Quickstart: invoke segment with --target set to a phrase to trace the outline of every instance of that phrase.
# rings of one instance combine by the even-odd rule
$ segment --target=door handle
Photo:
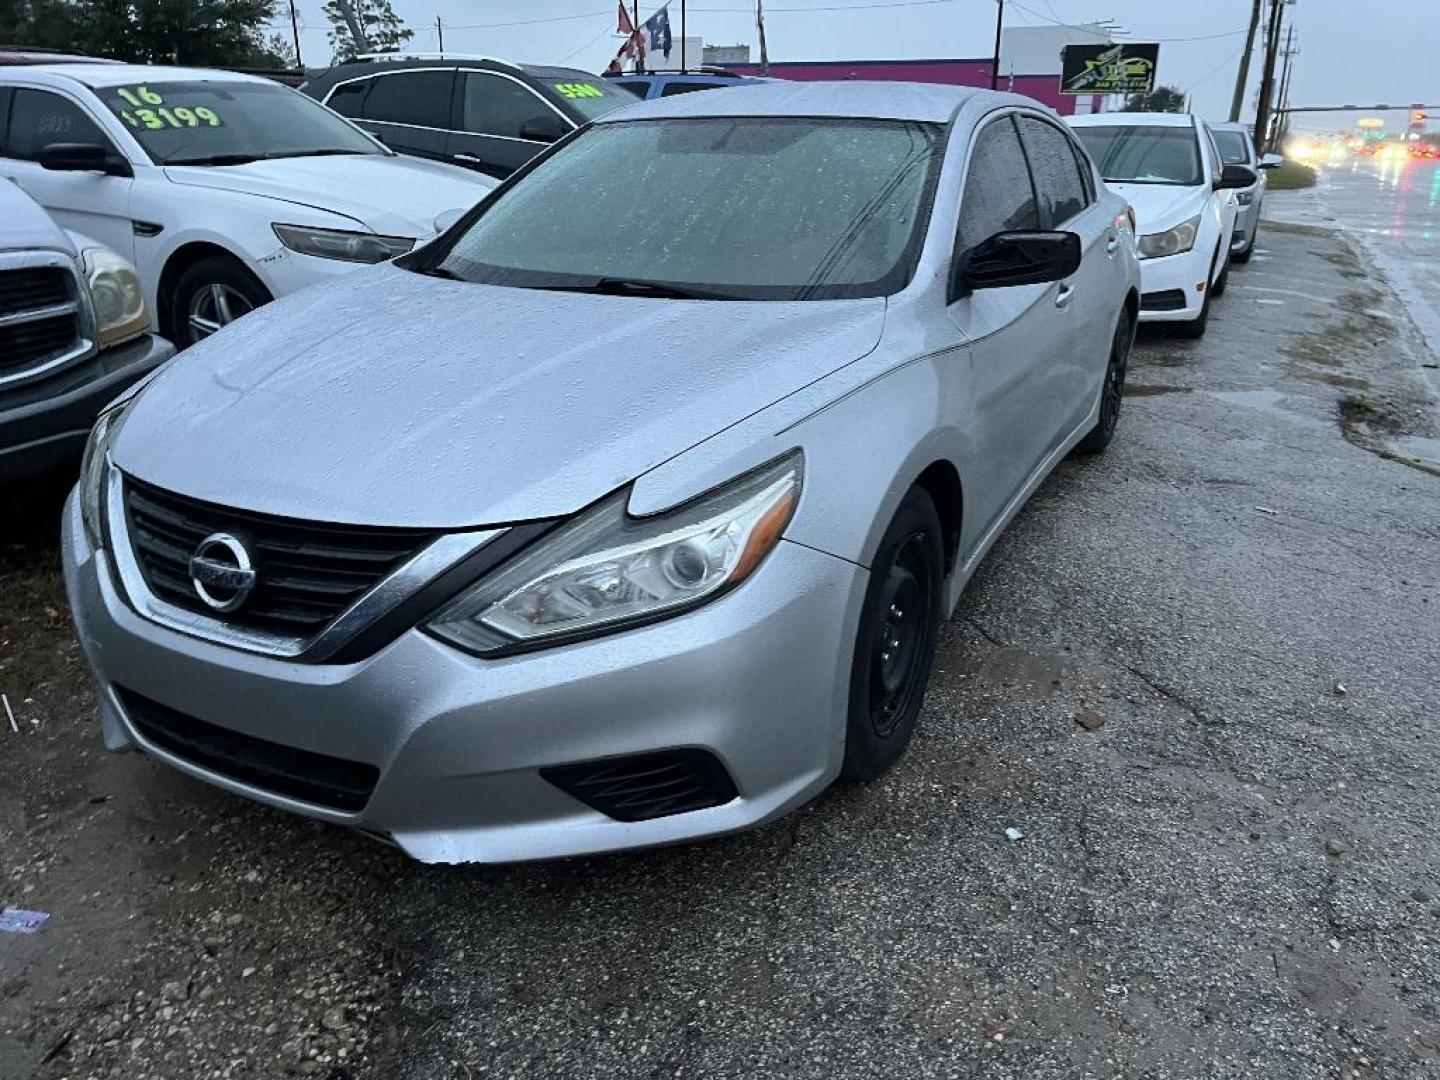
[[[1063,308],[1067,307],[1073,298],[1075,291],[1074,287],[1066,283],[1062,283],[1057,292],[1054,303],[1057,308]]]
[[[1119,247],[1119,239],[1115,234],[1111,234],[1107,239],[1106,248],[1107,254],[1114,255]]]
[[[465,153],[455,153],[451,156],[456,160],[480,164],[484,163],[483,159],[473,155]]]

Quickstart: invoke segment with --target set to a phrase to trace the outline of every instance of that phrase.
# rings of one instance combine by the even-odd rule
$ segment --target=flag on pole
[[[618,0],[618,20],[616,33],[631,36],[635,33],[635,27],[633,23],[629,12],[623,0]]]
[[[642,25],[648,40],[648,48],[652,51],[660,51],[668,61],[672,49],[673,39],[668,14],[668,3]]]

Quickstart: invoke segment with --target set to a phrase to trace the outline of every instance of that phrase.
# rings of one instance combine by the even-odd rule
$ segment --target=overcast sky
[[[1435,56],[1440,48],[1440,0],[1297,0],[1286,11],[1295,26],[1298,47],[1291,99],[1293,104],[1408,103],[1440,97]],[[767,40],[772,61],[810,59],[887,59],[989,56],[993,40],[995,0],[766,0]],[[1110,19],[1129,32],[1128,40],[1161,42],[1159,80],[1193,94],[1193,110],[1209,118],[1226,118],[1251,6],[1248,0],[1006,0],[1007,25],[1038,25]],[[519,4],[464,0],[393,0],[395,9],[416,33],[410,49],[435,49],[435,16],[443,18],[447,51],[481,52],[520,61],[561,63],[600,72],[615,51],[615,0],[532,0]],[[689,0],[688,33],[718,44],[755,43],[752,0]],[[314,66],[330,59],[321,0],[296,0],[301,16],[304,60]],[[1247,92],[1247,117],[1259,77],[1258,54]],[[671,0],[672,28],[679,37],[679,0]],[[642,20],[659,7],[653,0],[641,0]],[[1391,116],[1391,128],[1404,121]]]

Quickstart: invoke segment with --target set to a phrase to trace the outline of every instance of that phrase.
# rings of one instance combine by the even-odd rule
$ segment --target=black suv
[[[339,64],[305,82],[299,89],[360,125],[395,151],[450,162],[498,177],[508,176],[547,145],[592,119],[635,100],[631,94],[598,77],[576,69],[516,64],[492,58],[442,54],[373,54]]]

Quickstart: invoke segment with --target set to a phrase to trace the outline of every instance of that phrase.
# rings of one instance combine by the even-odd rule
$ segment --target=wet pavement
[[[1202,342],[1143,334],[1116,443],[1104,457],[1064,462],[988,557],[945,632],[913,753],[877,784],[840,786],[774,826],[718,841],[619,856],[513,867],[423,867],[357,836],[228,797],[138,756],[103,754],[48,547],[31,543],[0,552],[0,686],[18,706],[22,735],[0,734],[0,901],[53,914],[35,937],[0,937],[0,1079],[328,1076],[329,1080],[642,1077],[1422,1077],[1440,1074],[1440,733],[1433,720],[1440,669],[1440,477],[1393,454],[1394,439],[1433,436],[1424,339],[1359,242],[1315,227],[1269,225],[1251,266],[1236,268]],[[1300,213],[1315,197],[1274,195],[1275,213]]]

